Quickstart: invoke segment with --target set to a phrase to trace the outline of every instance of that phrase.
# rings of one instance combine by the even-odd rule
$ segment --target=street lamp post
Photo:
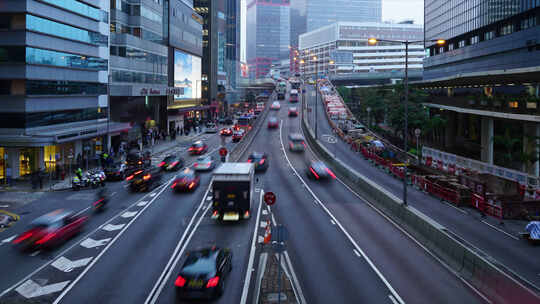
[[[417,156],[418,164],[420,163],[419,144],[419,138],[421,134],[421,131],[418,127],[416,130],[415,128],[416,143],[417,147],[416,152]]]
[[[403,132],[404,142],[404,150],[407,156],[408,147],[407,149],[408,133],[408,54],[409,44],[431,42],[435,42],[439,45],[443,45],[447,42],[443,39],[431,40],[425,40],[411,41],[407,40],[403,41],[397,40],[390,40],[373,38],[369,38],[367,42],[371,45],[375,45],[378,41],[385,42],[396,43],[400,43],[405,45],[405,70],[404,87],[405,91],[404,112],[405,117],[404,122],[404,128]],[[407,163],[404,166],[403,191],[403,204],[407,206],[407,185],[408,181],[407,176],[408,175],[407,168]]]
[[[367,109],[366,110],[368,115],[367,116],[367,123],[369,129],[371,126],[370,121],[370,117],[371,107],[367,107]]]
[[[313,55],[313,59],[315,63],[316,72],[315,73],[316,90],[315,109],[315,124],[314,122],[315,128],[315,138],[317,141],[318,137],[318,64],[317,57]]]

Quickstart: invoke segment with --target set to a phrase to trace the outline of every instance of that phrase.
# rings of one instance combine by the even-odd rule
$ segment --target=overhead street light
[[[399,40],[395,40],[379,39],[372,37],[368,39],[368,45],[375,45],[379,42],[401,43],[405,45],[405,73],[404,84],[405,90],[404,113],[405,117],[404,122],[404,129],[403,133],[404,141],[404,150],[406,154],[408,150],[407,146],[408,136],[408,56],[409,44],[421,43],[430,42],[435,42],[439,45],[443,45],[446,44],[446,40],[442,39],[428,40],[418,40],[414,41],[404,40],[406,41]],[[407,206],[407,164],[404,167],[403,192],[403,204]]]

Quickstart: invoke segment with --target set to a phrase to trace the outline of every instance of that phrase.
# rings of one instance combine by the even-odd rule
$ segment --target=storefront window
[[[0,148],[0,180],[5,180],[6,175],[5,177],[7,163],[5,157],[5,152],[6,154],[5,148],[1,147]]]
[[[44,161],[47,171],[50,171],[55,169],[56,165],[56,159],[57,147],[54,145],[50,146],[45,146],[44,149]]]
[[[33,172],[38,170],[38,162],[39,148],[25,148],[20,150],[20,154],[19,159],[20,159],[19,170],[19,174],[20,176],[24,176],[32,173]]]

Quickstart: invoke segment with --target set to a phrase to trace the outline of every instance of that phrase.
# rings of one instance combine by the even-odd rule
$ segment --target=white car
[[[212,156],[202,156],[197,158],[197,159],[193,165],[193,167],[196,171],[213,170],[215,166],[215,162]]]
[[[206,127],[205,132],[208,133],[217,133],[218,131],[218,126],[217,128],[216,124],[212,123],[208,123],[207,125],[206,123]]]
[[[278,101],[274,101],[271,106],[270,108],[273,110],[279,110],[280,108],[280,103]]]

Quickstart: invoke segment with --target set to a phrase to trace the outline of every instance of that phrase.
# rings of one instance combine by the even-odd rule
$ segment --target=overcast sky
[[[382,0],[383,9],[382,16],[383,21],[392,20],[397,22],[402,21],[405,19],[412,19],[418,24],[423,24],[423,0]]]
[[[388,21],[392,20],[398,22],[408,19],[413,19],[416,24],[423,24],[423,4],[424,0],[382,0],[383,9],[382,16],[383,21]],[[241,60],[245,62],[245,17],[246,12],[245,10],[246,0],[241,0],[242,3],[241,8],[242,21],[241,30],[242,32],[241,37]]]

